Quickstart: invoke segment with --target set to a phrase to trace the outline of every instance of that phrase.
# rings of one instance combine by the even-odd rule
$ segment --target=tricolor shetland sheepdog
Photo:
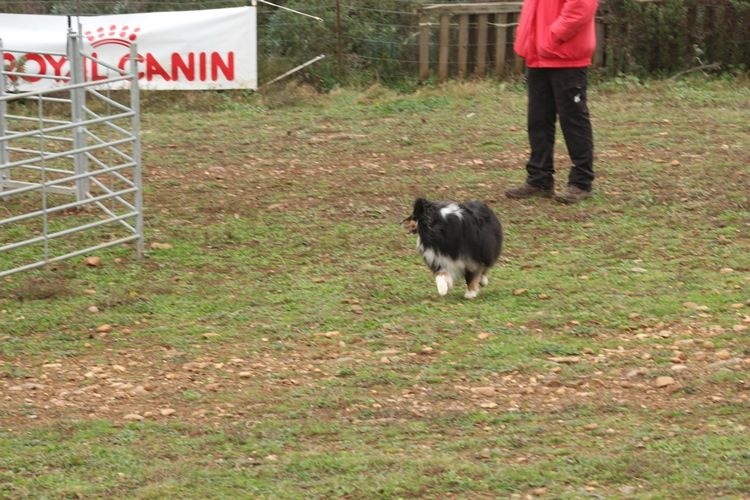
[[[456,281],[464,277],[467,287],[465,298],[472,299],[476,297],[480,287],[488,285],[488,272],[501,254],[503,236],[502,227],[496,215],[487,205],[478,201],[468,201],[463,203],[449,202],[432,202],[418,197],[414,203],[412,214],[402,222],[409,232],[417,235],[417,248],[427,265],[434,274],[438,293],[442,296],[446,295]]]

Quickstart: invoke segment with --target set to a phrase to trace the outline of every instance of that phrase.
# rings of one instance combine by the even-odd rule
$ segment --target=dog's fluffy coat
[[[447,202],[432,202],[419,197],[414,203],[412,214],[403,221],[410,233],[417,234],[417,247],[427,265],[434,274],[438,292],[441,296],[446,295],[456,280],[464,278],[467,285],[466,298],[473,298],[477,296],[480,286],[487,286],[489,269],[495,264],[502,250],[503,234],[502,227],[496,215],[487,205],[478,201],[468,201],[463,203]]]

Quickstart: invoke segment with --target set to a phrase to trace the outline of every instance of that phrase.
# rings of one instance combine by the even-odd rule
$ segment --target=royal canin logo
[[[126,25],[119,27],[115,25],[110,25],[109,28],[100,27],[93,31],[86,31],[84,35],[94,49],[102,45],[113,44],[129,47],[136,41],[138,32],[142,29],[139,27],[131,28]]]
[[[222,54],[218,52],[174,52],[165,56],[162,52],[158,55],[150,52],[139,52],[137,56],[138,68],[138,79],[147,81],[160,80],[167,82],[172,81],[202,82],[223,80],[235,81],[235,55],[232,50]],[[90,55],[94,60],[84,58],[84,78],[88,81],[106,80],[108,76],[103,66],[94,61],[99,60],[115,66],[121,70],[127,71],[130,57],[129,50],[123,52],[122,47],[129,49],[143,33],[139,27],[125,25],[119,26],[113,24],[85,31],[84,36],[94,50]],[[3,56],[11,70],[18,70],[29,75],[10,77],[13,81],[21,79],[30,84],[42,80],[38,75],[51,75],[59,77],[58,83],[70,78],[70,68],[66,57],[47,54],[30,53],[19,55],[4,51]]]

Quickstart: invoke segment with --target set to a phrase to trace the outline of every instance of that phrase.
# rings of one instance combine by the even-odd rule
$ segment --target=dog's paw
[[[443,274],[439,274],[435,276],[435,280],[438,292],[441,297],[447,294],[452,285],[452,279],[447,275]]]
[[[464,298],[469,299],[473,299],[477,297],[478,295],[478,290],[467,290],[465,294],[464,293]]]
[[[480,279],[480,286],[485,287],[489,284],[489,279],[487,275],[485,274],[483,274]]]

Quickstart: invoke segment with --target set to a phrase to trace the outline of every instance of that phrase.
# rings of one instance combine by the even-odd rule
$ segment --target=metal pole
[[[73,85],[84,83],[83,61],[81,53],[81,46],[80,33],[75,33],[70,29],[68,39],[68,58],[71,69],[71,81]],[[85,153],[80,151],[86,147],[86,139],[85,126],[79,126],[74,127],[73,134],[74,149],[79,152],[74,153],[74,166],[76,175],[84,175],[87,171],[87,159]],[[71,100],[72,104],[71,117],[75,125],[85,120],[85,89],[81,87],[71,90]],[[89,189],[89,178],[81,177],[76,182],[76,199],[80,202],[86,199]]]
[[[130,70],[131,76],[130,93],[131,109],[133,113],[131,120],[132,126],[133,141],[134,181],[136,190],[134,194],[135,198],[136,226],[136,248],[138,260],[143,257],[145,240],[144,234],[143,213],[142,161],[141,156],[140,127],[140,101],[138,81],[138,61],[137,44],[130,45]]]
[[[0,69],[0,95],[4,96],[6,93],[6,77],[4,73],[5,67],[3,42],[0,37],[0,63],[4,65]],[[6,121],[7,105],[5,99],[0,102],[0,137],[4,137],[6,134]],[[3,167],[9,162],[9,159],[6,140],[2,140],[0,143],[0,165]],[[0,192],[4,191],[6,182],[10,180],[10,171],[3,168],[0,170]]]
[[[41,173],[42,203],[43,234],[44,242],[43,248],[44,250],[44,263],[48,262],[50,258],[49,251],[49,224],[48,201],[48,180],[44,155],[45,150],[44,145],[44,134],[41,132],[44,127],[44,120],[43,105],[44,101],[42,95],[38,95],[38,127],[40,131],[39,138],[39,146]]]

